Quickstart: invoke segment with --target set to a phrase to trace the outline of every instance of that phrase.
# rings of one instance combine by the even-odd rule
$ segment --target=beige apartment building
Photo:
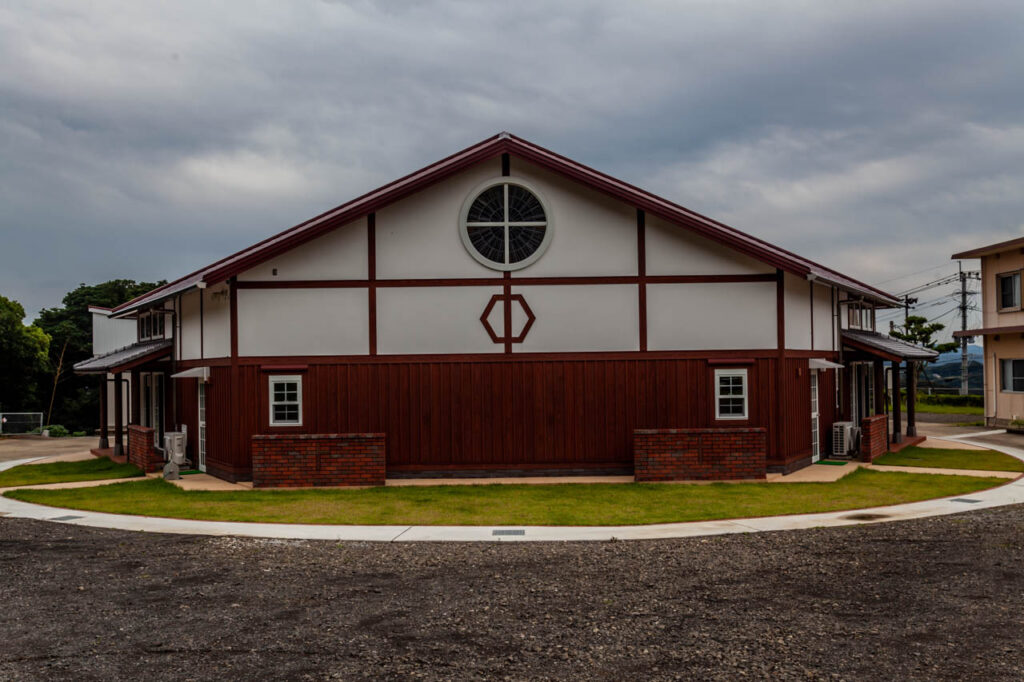
[[[1015,419],[1024,419],[1024,309],[1022,305],[1022,273],[1024,269],[1024,237],[1007,241],[955,254],[951,257],[956,260],[977,258],[981,260],[982,328],[954,332],[954,337],[970,336],[983,338],[984,350],[985,417],[987,425],[1005,426]]]

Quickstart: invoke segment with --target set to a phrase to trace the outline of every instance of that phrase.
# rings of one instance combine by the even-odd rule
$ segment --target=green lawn
[[[158,478],[91,488],[55,490],[27,489],[6,492],[10,498],[53,506],[104,512],[195,519],[259,522],[332,524],[435,525],[631,525],[818,512],[894,504],[968,493],[1002,484],[1002,479],[857,470],[835,483],[629,484],[493,485],[418,487],[387,487],[351,490],[261,490],[230,492],[184,491]]]
[[[1024,462],[1018,459],[1002,453],[990,450],[953,450],[913,447],[909,447],[897,453],[888,453],[875,460],[874,464],[901,466],[935,467],[940,468],[1024,472]]]
[[[43,464],[25,464],[0,472],[0,488],[5,487],[63,482],[111,479],[139,476],[143,473],[135,466],[128,464],[118,464],[106,457],[72,462],[58,462]]]

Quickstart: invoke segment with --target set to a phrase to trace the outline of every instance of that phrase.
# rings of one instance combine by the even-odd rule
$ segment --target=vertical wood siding
[[[237,367],[237,404],[232,404],[231,367],[212,367],[208,390],[208,464],[215,470],[244,475],[251,467],[251,435],[258,433],[352,433],[381,432],[387,434],[387,464],[390,470],[508,468],[614,468],[632,466],[632,433],[634,429],[711,427],[724,424],[714,420],[713,377],[715,366],[702,359],[570,359],[509,362],[352,363],[311,365],[303,370],[303,426],[289,429],[268,427],[267,380],[271,373],[251,364]],[[773,438],[769,437],[768,464],[788,463],[810,455],[809,373],[806,358],[785,358],[782,396],[776,396],[775,358],[761,358],[748,365],[750,419],[729,426],[783,428],[782,453],[776,452]],[[821,372],[822,443],[834,418],[834,372]],[[195,381],[187,381],[179,394],[182,419],[190,425],[190,447],[195,448]]]

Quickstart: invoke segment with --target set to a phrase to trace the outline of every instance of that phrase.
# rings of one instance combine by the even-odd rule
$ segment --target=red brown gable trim
[[[630,284],[723,283],[775,282],[776,274],[722,275],[685,275],[641,276],[627,275],[615,276],[517,277],[511,273],[501,276],[477,278],[448,278],[348,280],[259,280],[237,281],[236,286],[240,289],[340,288],[361,288],[365,287],[386,288],[489,286],[504,287],[506,281],[511,281],[512,286]]]
[[[800,276],[814,275],[832,284],[874,297],[892,306],[899,302],[887,293],[671,202],[508,133],[501,133],[311,219],[115,308],[115,315],[151,304],[204,282],[210,283],[224,281],[264,261],[435,183],[476,163],[503,154],[513,154],[573,179],[634,206],[768,264]]]

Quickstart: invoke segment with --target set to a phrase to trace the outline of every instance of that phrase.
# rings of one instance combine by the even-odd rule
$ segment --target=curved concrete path
[[[659,539],[855,525],[864,523],[907,520],[1024,503],[1024,476],[1005,485],[957,498],[945,498],[876,508],[809,514],[741,519],[632,526],[570,527],[526,526],[351,526],[253,523],[203,521],[110,514],[41,506],[0,497],[0,516],[53,521],[92,527],[153,532],[206,535],[228,535],[267,538],[348,541],[589,541]],[[1000,451],[1024,461],[1024,450],[1007,446],[975,441],[970,437],[997,433],[992,431],[942,439],[975,445]],[[4,462],[0,470],[23,462]]]

